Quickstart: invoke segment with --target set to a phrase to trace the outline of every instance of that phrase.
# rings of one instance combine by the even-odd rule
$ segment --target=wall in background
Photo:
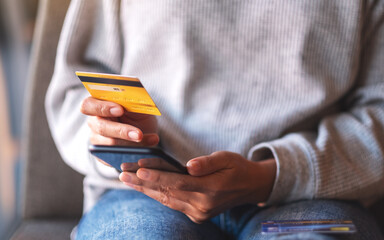
[[[31,44],[38,2],[38,0],[0,0],[0,239],[6,239],[17,226],[20,214],[21,192],[20,172],[22,160],[20,154],[22,133],[23,105],[26,86],[27,82],[29,52]]]

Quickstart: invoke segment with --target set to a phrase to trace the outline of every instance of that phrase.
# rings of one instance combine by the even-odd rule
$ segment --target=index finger
[[[194,177],[189,175],[182,174],[157,170],[153,169],[141,168],[136,172],[136,175],[139,179],[150,182],[152,183],[150,187],[157,187],[152,184],[166,186],[172,189],[183,191],[196,192],[202,192],[206,188],[207,182],[198,177]]]
[[[87,97],[89,98],[84,99],[81,105],[81,109],[80,110],[83,114],[91,116],[108,117],[119,117],[123,115],[124,113],[124,108],[120,105],[116,103],[107,101],[100,100],[92,97]]]

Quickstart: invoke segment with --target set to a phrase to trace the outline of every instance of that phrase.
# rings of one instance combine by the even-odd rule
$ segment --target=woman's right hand
[[[86,115],[88,115],[88,125],[91,130],[90,143],[96,145],[108,145],[131,146],[156,146],[159,142],[159,137],[157,133],[157,122],[156,117],[151,115],[127,112],[121,105],[112,102],[99,100],[89,96],[88,98],[84,99],[81,106],[81,112]]]

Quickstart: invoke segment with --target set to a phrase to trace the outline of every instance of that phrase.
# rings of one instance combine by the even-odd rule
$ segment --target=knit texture
[[[272,204],[303,199],[326,198],[371,201],[384,193],[384,25],[384,1],[343,0],[303,1],[221,0],[143,0],[139,1],[95,0],[72,0],[59,45],[55,71],[46,99],[47,115],[54,138],[64,160],[75,169],[86,175],[86,191],[92,192],[91,186],[100,188],[121,187],[115,171],[94,161],[87,152],[89,132],[85,117],[78,110],[81,102],[88,94],[75,75],[75,71],[95,71],[138,76],[164,115],[158,118],[162,146],[182,161],[221,150],[237,152],[251,160],[261,161],[270,151],[278,164],[276,180],[268,203]],[[86,194],[89,204],[97,199],[97,195]]]

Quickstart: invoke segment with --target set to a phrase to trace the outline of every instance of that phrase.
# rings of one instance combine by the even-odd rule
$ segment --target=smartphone
[[[187,170],[186,166],[164,151],[160,148],[156,147],[139,147],[117,146],[94,145],[90,145],[89,150],[92,155],[107,163],[113,167],[120,172],[123,171],[121,167],[123,163],[124,165],[123,169],[129,171],[135,172],[139,167],[138,163],[140,159],[140,167],[150,168],[155,169],[172,172],[187,174]]]

